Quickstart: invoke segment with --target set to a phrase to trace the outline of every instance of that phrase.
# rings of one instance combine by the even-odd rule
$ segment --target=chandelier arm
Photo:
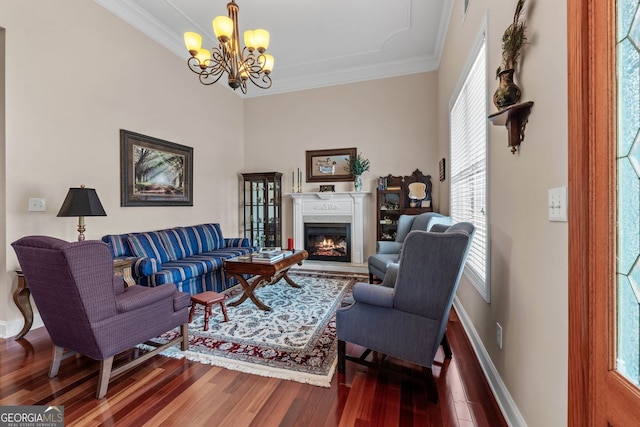
[[[272,81],[270,76],[266,74],[252,75],[252,73],[248,73],[248,80],[250,80],[253,84],[259,88],[263,89],[267,89],[271,87],[272,85]],[[265,83],[260,83],[263,82]]]
[[[229,64],[229,56],[228,51],[221,44],[220,47],[214,47],[211,54],[212,60],[216,65],[215,68],[220,68],[229,74],[232,72],[231,68]]]
[[[199,74],[199,78],[200,82],[204,85],[211,85],[215,83],[223,76],[222,72],[216,73],[218,74],[204,72]]]
[[[203,71],[199,64],[200,64],[199,60],[198,59],[194,57],[190,57],[187,62],[188,68],[193,72],[197,74],[199,74]]]

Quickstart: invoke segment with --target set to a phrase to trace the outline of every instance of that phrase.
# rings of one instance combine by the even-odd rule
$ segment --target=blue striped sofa
[[[102,241],[108,244],[115,259],[133,259],[132,274],[137,284],[148,286],[156,286],[174,282],[179,290],[193,294],[208,291],[220,292],[236,284],[237,280],[224,274],[223,267],[223,260],[256,251],[250,244],[249,238],[224,238],[218,223],[179,227],[155,231],[102,236]]]

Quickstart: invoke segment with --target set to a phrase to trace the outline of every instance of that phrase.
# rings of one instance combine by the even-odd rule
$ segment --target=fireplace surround
[[[354,263],[364,263],[364,198],[370,193],[366,192],[328,192],[314,193],[308,192],[306,193],[292,193],[288,194],[293,200],[293,235],[297,248],[302,248],[305,241],[304,231],[305,223],[324,224],[350,224],[350,260],[344,260]]]

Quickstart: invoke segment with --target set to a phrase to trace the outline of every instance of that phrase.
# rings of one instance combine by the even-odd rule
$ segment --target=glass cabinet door
[[[266,247],[281,246],[281,173],[275,172],[268,173],[253,173],[243,174],[244,182],[244,231],[245,237],[250,239],[253,246]]]

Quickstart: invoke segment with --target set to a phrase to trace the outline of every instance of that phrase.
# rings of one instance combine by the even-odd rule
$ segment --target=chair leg
[[[452,351],[447,339],[446,333],[445,333],[441,342],[441,344],[443,348],[444,354],[446,359],[452,359]]]
[[[49,374],[49,378],[53,378],[57,376],[60,366],[62,359],[63,361],[64,348],[54,345],[52,353],[52,359]]]
[[[181,325],[181,331],[182,337],[181,346],[181,350],[184,351],[188,350],[189,346],[189,340],[188,323],[186,323]]]
[[[114,358],[113,356],[106,359],[100,361],[100,370],[96,398],[101,399],[106,395],[110,378],[111,376],[111,371],[113,363]]]
[[[427,395],[430,402],[437,403],[439,399],[438,395],[437,386],[433,375],[431,367],[423,367],[422,371],[425,377],[425,386],[427,391]]]
[[[369,276],[369,283],[372,284],[373,284],[373,275],[370,271]]]
[[[192,301],[191,306],[189,312],[189,316],[188,321],[190,324],[193,320],[195,308],[196,303]]]
[[[346,365],[346,361],[345,357],[346,351],[346,345],[345,341],[341,340],[338,340],[338,356],[337,369],[340,374],[344,374],[345,373]]]

